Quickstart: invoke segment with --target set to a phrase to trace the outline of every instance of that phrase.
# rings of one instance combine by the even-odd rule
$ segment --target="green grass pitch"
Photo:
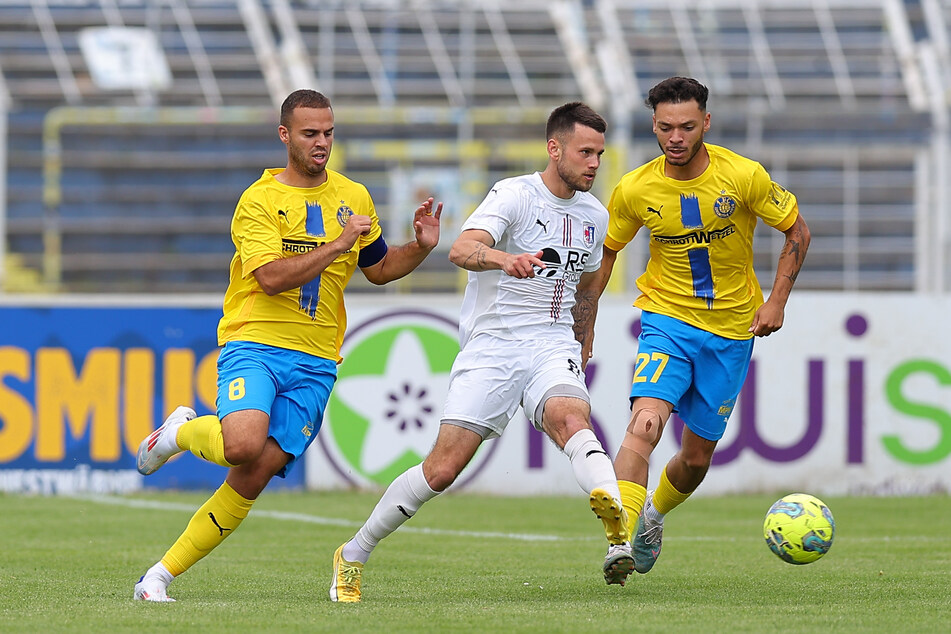
[[[133,584],[176,538],[207,493],[155,493],[106,498],[26,497],[0,494],[0,631],[5,632],[516,632],[947,632],[951,621],[951,499],[947,496],[900,498],[825,498],[838,524],[834,545],[826,557],[803,567],[783,563],[768,550],[761,533],[765,511],[778,496],[695,497],[668,516],[662,557],[649,575],[633,575],[626,587],[604,585],[600,568],[606,543],[584,497],[511,498],[450,494],[435,499],[377,549],[365,571],[362,604],[331,604],[327,594],[333,550],[357,529],[379,497],[374,493],[264,493],[239,531],[170,586],[175,604],[150,604],[132,601]]]

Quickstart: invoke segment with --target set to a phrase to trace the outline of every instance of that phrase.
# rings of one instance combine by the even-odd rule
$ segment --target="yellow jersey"
[[[762,165],[720,146],[705,144],[711,163],[699,177],[685,182],[665,176],[665,159],[663,155],[626,174],[614,189],[608,205],[610,219],[605,245],[617,252],[631,241],[641,226],[650,230],[649,259],[645,272],[635,281],[641,294],[634,303],[636,307],[672,317],[721,336],[733,339],[747,339],[753,336],[749,330],[755,312],[765,300],[753,268],[753,236],[758,217],[781,232],[794,225],[798,215],[798,203],[793,194],[774,182]]]
[[[230,267],[230,277],[218,330],[218,345],[231,341],[248,341],[296,350],[340,362],[340,348],[347,325],[343,291],[357,266],[360,249],[374,242],[382,233],[371,197],[365,187],[332,170],[327,170],[328,180],[316,188],[299,188],[282,184],[275,178],[284,168],[265,170],[262,176],[243,193],[237,205],[231,225],[231,235],[236,249]],[[368,234],[359,238],[353,248],[337,257],[318,277],[300,287],[268,297],[252,273],[255,269],[272,261],[305,253],[337,238],[351,214],[368,215],[373,220]]]

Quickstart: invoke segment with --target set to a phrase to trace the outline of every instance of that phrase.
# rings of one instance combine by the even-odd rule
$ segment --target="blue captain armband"
[[[380,262],[386,255],[388,247],[382,235],[373,242],[360,250],[358,261],[358,266],[362,268],[372,266]]]

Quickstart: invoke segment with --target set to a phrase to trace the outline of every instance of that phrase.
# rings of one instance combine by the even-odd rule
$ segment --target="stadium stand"
[[[0,97],[7,94],[6,201],[0,212],[7,241],[0,290],[221,292],[231,246],[227,228],[238,194],[267,166],[283,165],[284,153],[276,138],[276,106],[293,88],[315,87],[333,98],[339,118],[335,165],[369,186],[390,239],[398,239],[419,189],[434,189],[454,204],[446,229],[451,233],[496,179],[539,166],[543,157],[526,150],[524,140],[535,140],[551,107],[581,97],[604,112],[610,123],[610,150],[595,192],[605,199],[620,174],[657,154],[643,95],[654,82],[674,74],[694,75],[710,86],[714,128],[708,139],[759,159],[778,181],[797,193],[814,238],[799,286],[808,289],[945,291],[949,204],[951,67],[948,41],[951,6],[946,0],[524,0],[508,4],[493,0],[269,0],[88,0],[15,2],[0,0]],[[137,53],[127,40],[105,38],[92,53],[87,43],[102,26],[154,36],[159,53],[123,88],[110,87],[94,65]],[[460,277],[444,258],[429,258],[423,271],[394,287],[395,292],[459,290]],[[758,271],[768,287],[781,236],[765,229],[756,239]],[[642,265],[646,247],[641,240],[625,263],[629,277]]]

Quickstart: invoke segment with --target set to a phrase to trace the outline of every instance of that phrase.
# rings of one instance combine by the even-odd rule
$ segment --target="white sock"
[[[432,490],[425,479],[421,463],[411,468],[399,476],[390,484],[364,524],[350,541],[343,548],[342,555],[347,561],[366,563],[372,551],[381,540],[396,530],[406,521],[415,514],[421,505],[436,496],[438,492]]]
[[[180,453],[182,450],[177,443],[177,434],[180,424],[172,428],[159,439],[156,443],[156,448],[160,454],[170,456]]]
[[[170,584],[174,577],[165,567],[160,561],[154,565],[145,573],[144,578],[156,578],[162,581],[166,587]]]
[[[648,520],[654,523],[662,523],[664,519],[665,515],[658,512],[652,503],[652,497],[649,497],[642,512],[646,521]]]
[[[168,422],[169,418],[174,420],[167,427],[166,432],[160,436],[156,443],[156,449],[163,455],[173,456],[184,450],[178,446],[177,439],[178,432],[183,424],[193,418],[188,414],[194,414],[181,406],[174,410],[163,423]]]
[[[620,502],[621,497],[613,464],[595,435],[592,429],[583,429],[571,436],[565,445],[564,452],[570,460],[576,478],[580,486],[589,494],[596,488],[604,489]]]

